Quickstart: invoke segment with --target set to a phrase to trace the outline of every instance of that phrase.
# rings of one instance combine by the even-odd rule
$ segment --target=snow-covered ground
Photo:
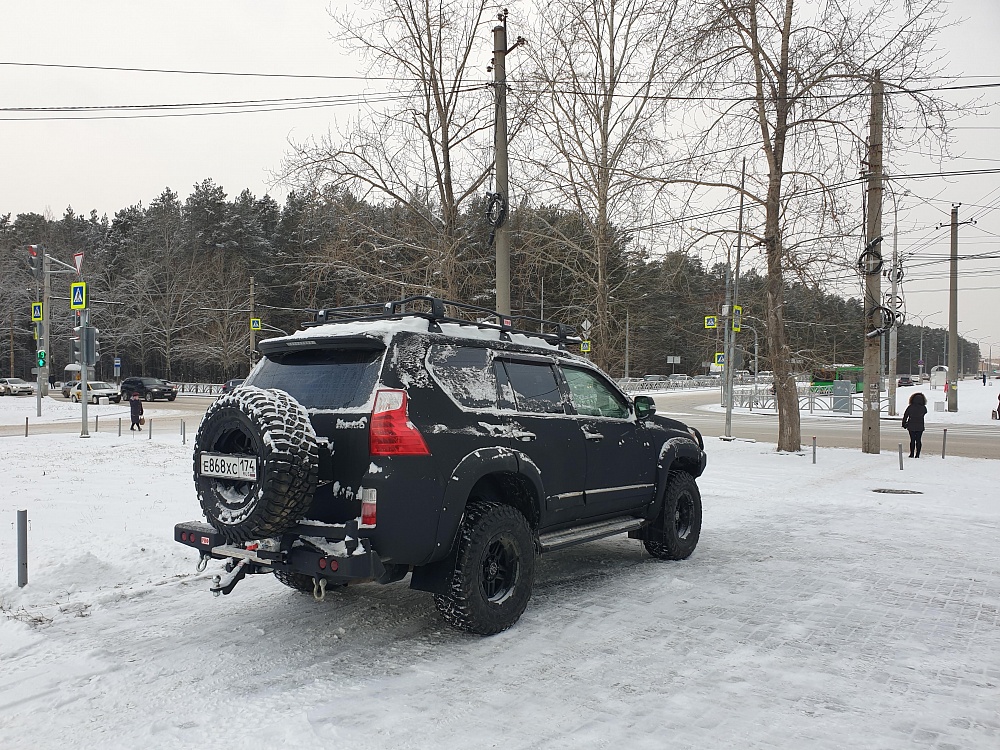
[[[42,417],[37,416],[37,396],[0,397],[0,425],[24,425],[26,417],[29,422],[29,427],[34,424],[81,423],[82,404],[72,402],[56,393],[42,399]],[[119,403],[87,404],[88,422],[92,430],[95,416],[107,424],[116,424],[119,417],[128,429],[130,409],[128,402]],[[156,410],[156,402],[144,403],[144,414],[147,419],[168,413],[163,410]]]
[[[930,457],[898,463],[897,455],[822,448],[814,465],[810,454],[777,454],[770,445],[710,441],[708,470],[700,482],[705,506],[701,544],[689,561],[655,562],[633,541],[619,537],[549,554],[539,561],[534,596],[520,622],[504,634],[483,639],[454,632],[438,618],[430,595],[409,590],[405,584],[352,586],[318,603],[264,576],[247,579],[229,597],[212,598],[207,586],[219,563],[198,575],[193,551],[172,542],[172,524],[199,516],[191,482],[191,448],[165,432],[151,439],[101,432],[86,440],[63,434],[0,439],[0,748],[7,750],[236,748],[651,748],[1000,748],[1000,500],[997,461]],[[29,585],[16,588],[14,519],[18,508],[29,510]],[[877,489],[911,490],[922,494],[880,494]]]

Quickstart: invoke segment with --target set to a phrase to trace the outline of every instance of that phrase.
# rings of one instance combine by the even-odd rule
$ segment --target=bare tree
[[[856,247],[859,221],[851,209],[859,192],[844,189],[858,185],[859,155],[866,140],[870,78],[877,69],[891,96],[890,117],[900,126],[907,117],[922,137],[945,133],[947,105],[933,92],[914,85],[936,72],[933,39],[942,19],[941,0],[864,0],[821,0],[798,10],[795,0],[701,0],[691,5],[689,52],[701,99],[692,115],[703,131],[690,150],[702,154],[701,164],[688,179],[708,191],[728,190],[733,197],[740,192],[738,161],[745,156],[749,162],[745,194],[751,217],[744,245],[763,247],[766,270],[766,329],[777,393],[779,420],[778,450],[798,450],[801,442],[798,405],[785,322],[785,286],[790,277],[821,279],[825,261],[838,256],[844,266],[844,248],[849,236]],[[736,228],[731,212],[728,227]]]
[[[569,0],[565,4],[538,7],[539,38],[530,42],[534,65],[529,92],[535,99],[535,131],[516,145],[517,157],[530,166],[521,185],[532,201],[561,207],[587,223],[583,235],[564,232],[557,223],[546,226],[547,240],[555,239],[554,252],[547,253],[544,260],[563,266],[586,290],[578,301],[580,315],[592,319],[593,358],[605,369],[615,360],[612,309],[617,289],[624,281],[625,248],[630,242],[627,229],[649,218],[651,204],[664,177],[667,143],[662,136],[663,97],[676,55],[671,28],[677,5],[675,0]]]
[[[396,95],[379,97],[390,104],[380,111],[370,106],[347,133],[295,145],[285,161],[284,179],[313,188],[325,183],[348,190],[361,200],[401,209],[407,216],[406,225],[418,224],[422,231],[398,231],[395,226],[373,221],[363,224],[368,243],[355,251],[352,265],[359,275],[381,274],[378,253],[400,249],[413,260],[404,269],[400,288],[457,297],[463,276],[467,236],[460,219],[463,207],[479,195],[491,171],[490,137],[493,122],[492,99],[484,84],[471,79],[475,65],[485,65],[491,48],[489,27],[484,25],[487,2],[478,0],[471,5],[454,0],[383,0],[367,11],[337,17],[341,40],[365,60],[369,77],[390,80]],[[339,252],[331,262],[338,265],[345,261]],[[369,216],[362,211],[355,218],[363,223]]]

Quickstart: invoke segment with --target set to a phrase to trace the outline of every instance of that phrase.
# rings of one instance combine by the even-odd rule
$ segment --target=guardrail
[[[796,387],[800,412],[824,411],[845,414],[861,414],[863,407],[863,393],[852,393],[847,403],[848,409],[834,409],[834,404],[841,405],[846,396],[834,396],[831,388],[813,388],[807,384]],[[733,406],[737,408],[776,410],[776,396],[765,389],[733,391]],[[880,412],[888,413],[888,399],[880,399]]]
[[[188,383],[177,383],[179,395],[221,395],[224,384]]]

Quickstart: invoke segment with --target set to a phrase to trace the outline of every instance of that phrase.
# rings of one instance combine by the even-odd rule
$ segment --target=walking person
[[[904,412],[902,420],[902,427],[908,430],[910,437],[910,458],[919,458],[922,445],[922,433],[925,428],[924,418],[927,412],[926,406],[927,400],[924,394],[920,392],[916,392],[910,397],[908,406]]]
[[[141,431],[142,427],[140,421],[144,412],[143,405],[138,392],[133,392],[133,393],[129,401],[130,406],[131,422],[130,431],[138,430]]]

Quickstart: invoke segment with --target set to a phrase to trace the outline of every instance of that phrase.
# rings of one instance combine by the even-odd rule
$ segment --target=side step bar
[[[543,553],[582,543],[635,530],[643,526],[645,519],[629,517],[627,518],[618,518],[563,530],[551,532],[539,535],[539,542]]]

